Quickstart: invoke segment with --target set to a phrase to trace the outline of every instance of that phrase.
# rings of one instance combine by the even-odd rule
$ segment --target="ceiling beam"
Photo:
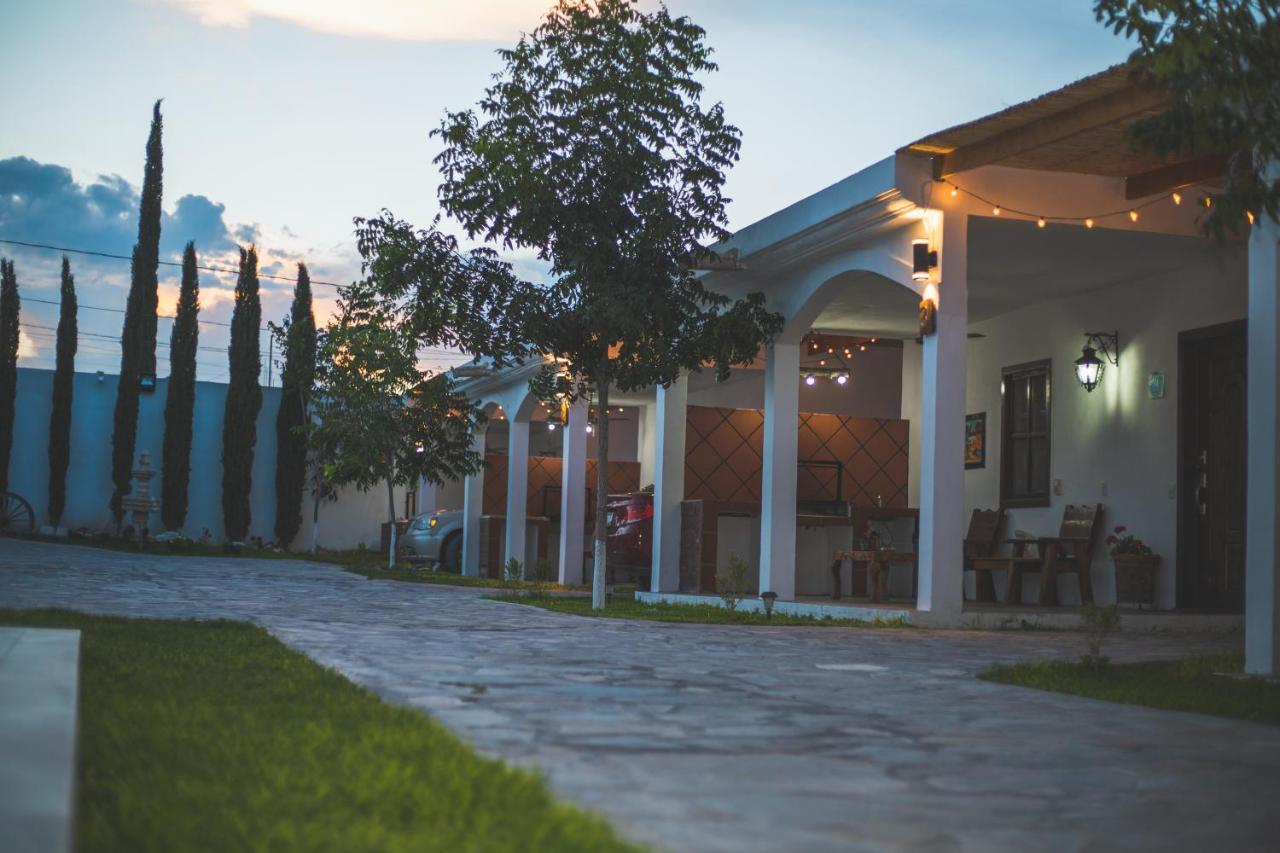
[[[1125,191],[1126,199],[1138,199],[1221,177],[1226,173],[1227,157],[1221,154],[1212,154],[1162,167],[1127,177],[1125,181]]]
[[[934,174],[939,178],[1000,162],[1040,147],[1111,124],[1125,121],[1162,107],[1168,99],[1162,90],[1152,87],[1135,85],[1085,103],[1032,121],[934,157]]]

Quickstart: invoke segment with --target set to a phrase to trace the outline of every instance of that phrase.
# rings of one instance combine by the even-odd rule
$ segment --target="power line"
[[[85,309],[124,314],[125,310],[120,308],[116,308],[87,305],[78,303],[76,307]],[[27,296],[22,298],[23,302],[34,302],[56,306],[60,306],[60,302],[56,301]],[[197,323],[226,327],[230,327],[230,323],[220,321],[197,319]],[[157,313],[156,317],[171,320],[177,319],[172,315],[165,315]],[[267,331],[266,327],[260,327],[260,331]]]
[[[38,243],[0,238],[1,243],[39,249],[128,261],[132,262],[132,257],[98,251],[77,249]],[[196,269],[203,271],[222,273],[238,274],[239,270],[235,269],[196,264]],[[297,279],[292,277],[263,273],[259,273],[257,277],[269,279],[296,283]],[[345,286],[336,283],[312,279],[310,283],[339,288]],[[158,264],[173,267],[182,267],[182,262],[159,260]]]

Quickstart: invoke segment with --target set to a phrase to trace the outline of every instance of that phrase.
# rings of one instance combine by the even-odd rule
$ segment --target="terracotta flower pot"
[[[1160,555],[1121,555],[1112,557],[1115,571],[1116,597],[1117,604],[1132,604],[1141,607],[1154,606],[1155,576],[1161,560]]]

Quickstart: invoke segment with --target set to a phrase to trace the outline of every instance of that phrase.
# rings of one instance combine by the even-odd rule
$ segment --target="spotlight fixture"
[[[556,424],[551,421],[547,421],[547,431],[554,431],[556,428]]]
[[[932,269],[938,266],[938,254],[936,250],[931,250],[927,239],[914,239],[912,244],[913,260],[913,266],[912,279],[918,281],[928,281]]]
[[[849,378],[847,374],[842,373],[836,375],[835,380],[837,384],[843,386],[847,384]]]
[[[816,377],[811,373],[807,373],[804,378],[804,381],[807,386],[811,386],[815,385],[816,381]]]
[[[1118,367],[1119,348],[1118,343],[1118,331],[1110,333],[1101,332],[1085,333],[1086,342],[1082,350],[1082,356],[1074,362],[1077,381],[1087,392],[1092,392],[1101,382],[1107,362]],[[1100,349],[1106,361],[1097,356]]]

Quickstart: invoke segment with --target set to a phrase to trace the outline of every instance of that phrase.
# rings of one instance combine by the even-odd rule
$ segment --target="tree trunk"
[[[393,474],[389,474],[387,481],[388,491],[390,529],[389,534],[389,570],[394,570],[396,563],[397,537],[397,530],[394,491],[394,481]]]
[[[321,474],[321,470],[317,462],[315,470],[315,478],[313,481],[313,520],[311,538],[310,553],[315,554],[318,552],[318,520],[321,501],[321,490],[322,484],[320,480]]]
[[[608,483],[609,417],[608,419],[609,387],[608,379],[599,383],[599,394],[596,419],[597,461],[596,503],[593,542],[593,564],[592,609],[599,610],[605,607],[606,554]]]

